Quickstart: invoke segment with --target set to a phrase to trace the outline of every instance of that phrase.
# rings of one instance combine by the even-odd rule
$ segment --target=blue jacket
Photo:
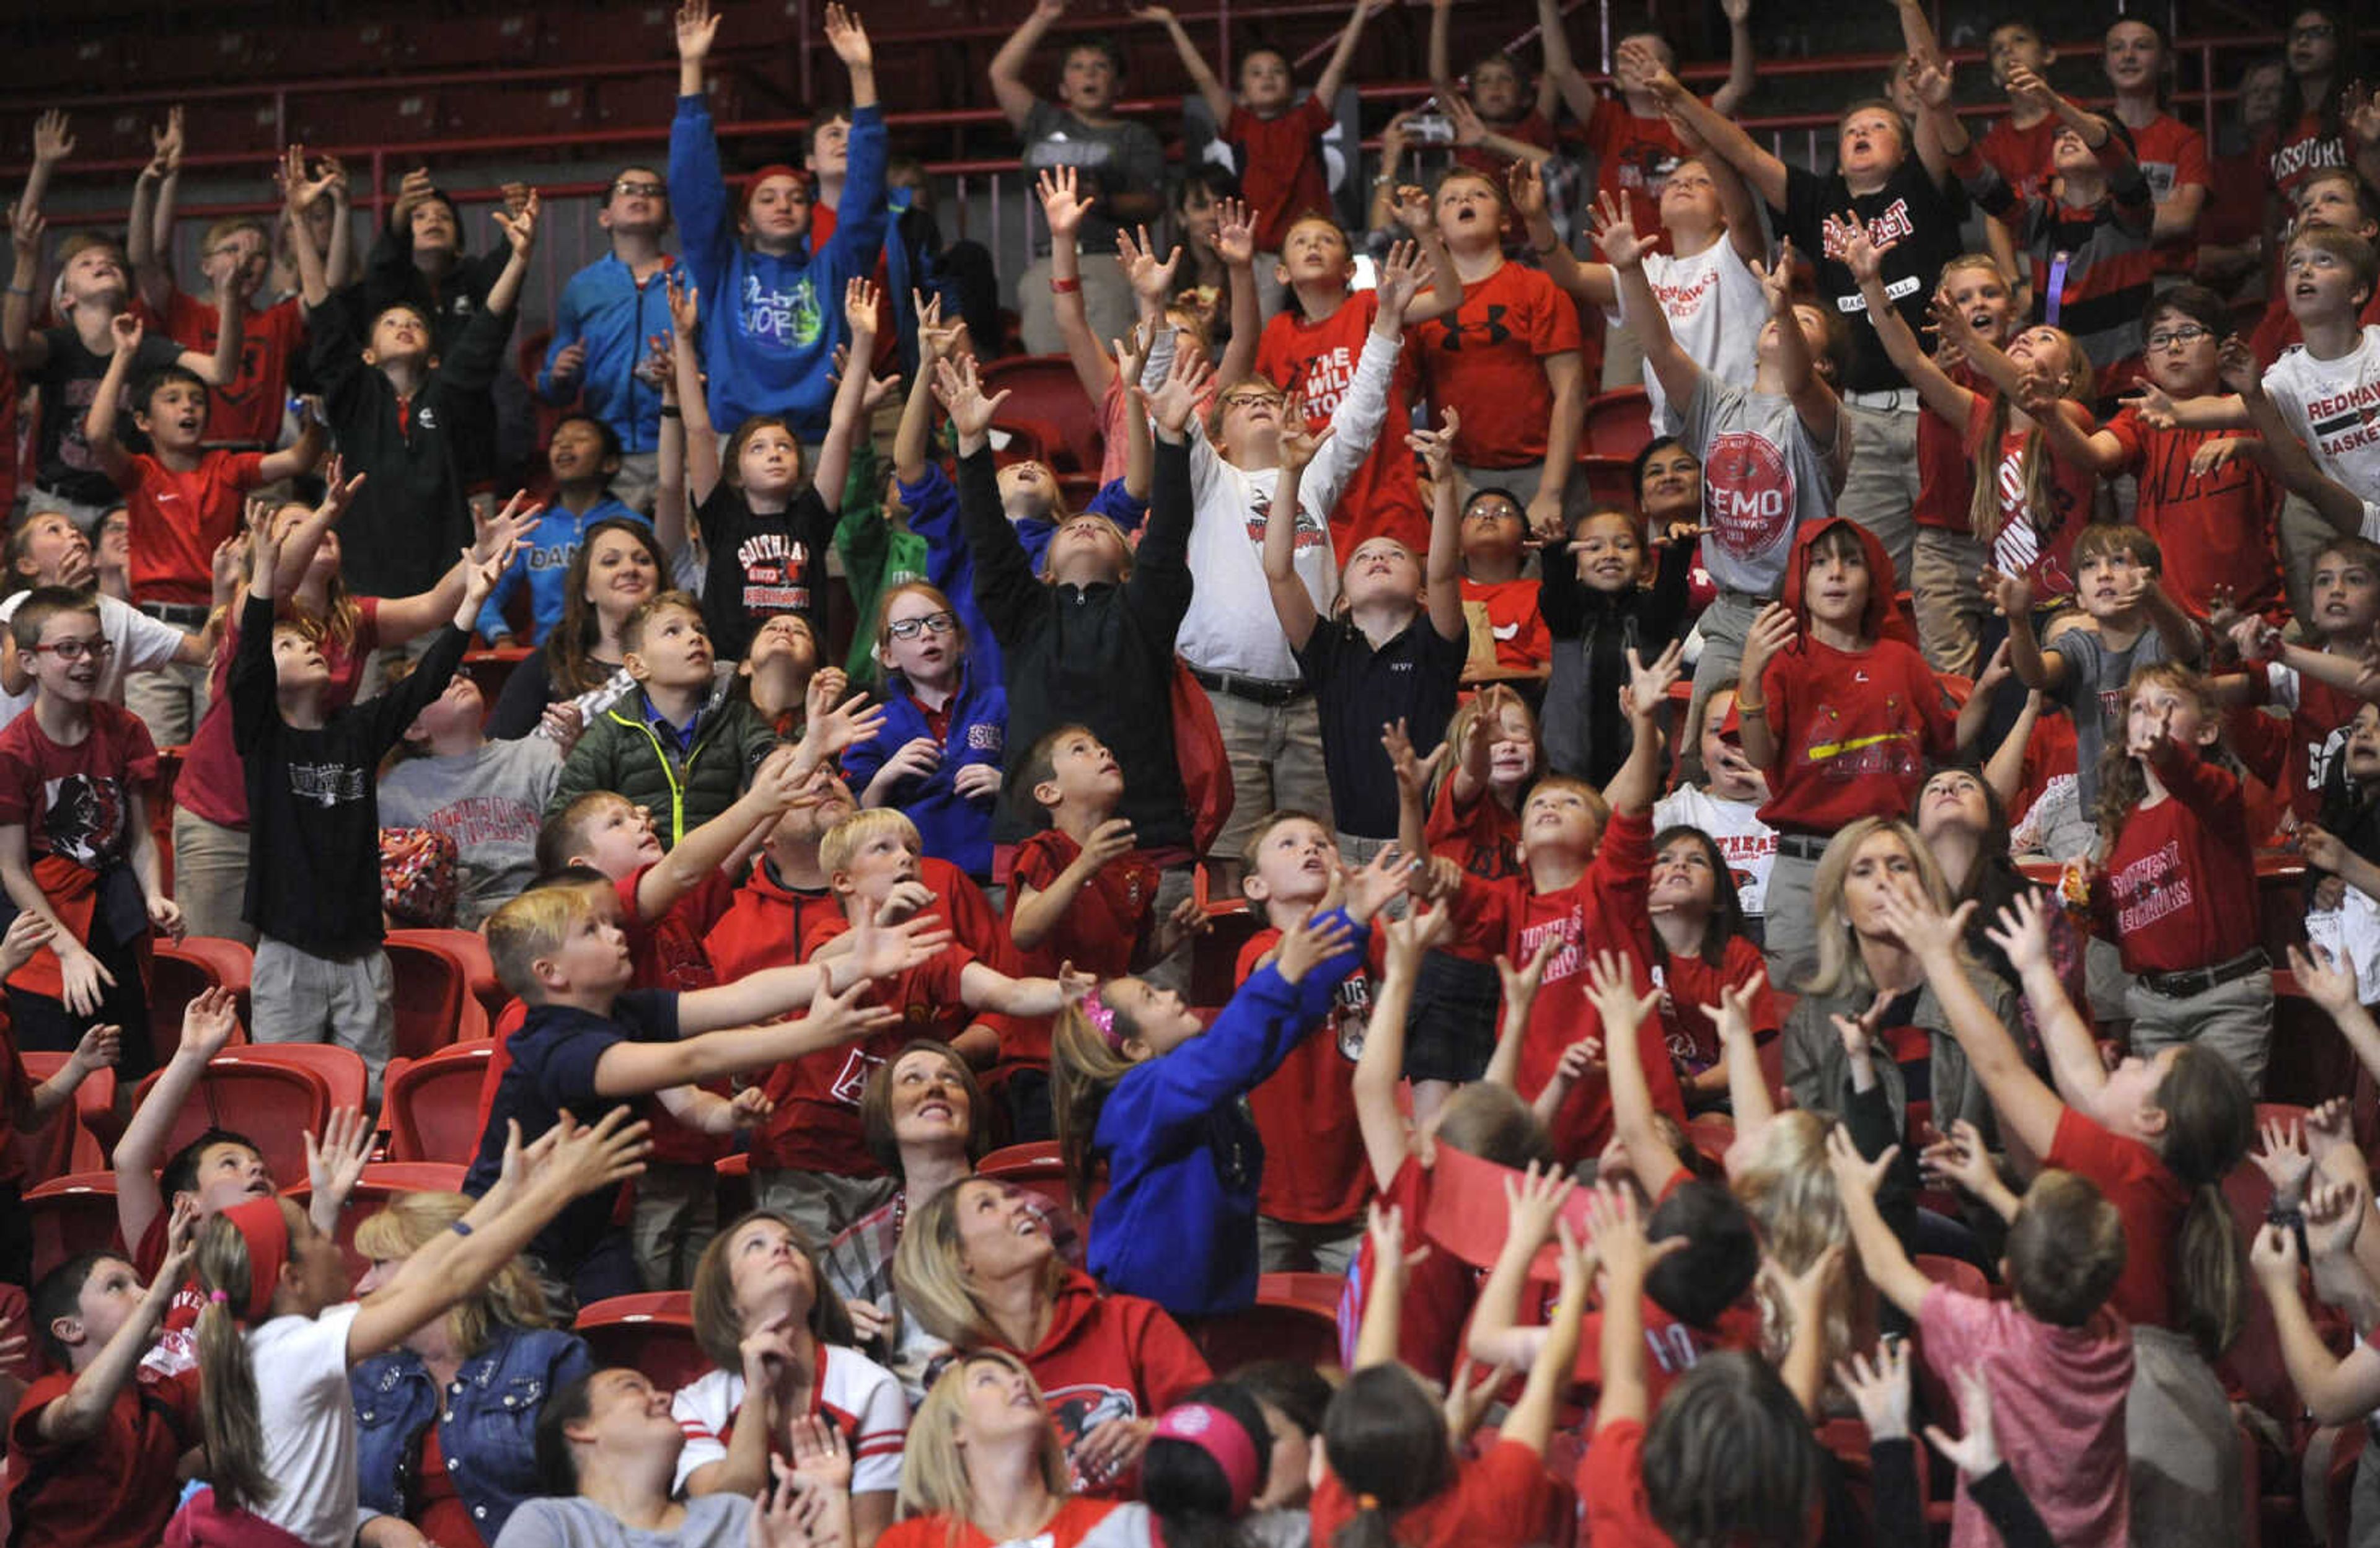
[[[1258,1276],[1256,1218],[1264,1147],[1242,1098],[1272,1074],[1303,1038],[1327,1024],[1339,984],[1363,963],[1368,931],[1358,925],[1353,946],[1291,986],[1269,964],[1243,984],[1208,1031],[1125,1073],[1104,1102],[1092,1138],[1092,1154],[1107,1157],[1110,1187],[1092,1216],[1087,1266],[1110,1289],[1154,1300],[1178,1317],[1228,1313],[1254,1304]]]
[[[594,1371],[590,1348],[578,1337],[566,1332],[495,1324],[487,1349],[463,1362],[443,1399],[419,1356],[403,1348],[367,1361],[350,1371],[351,1395],[356,1411],[358,1521],[376,1515],[404,1516],[420,1459],[422,1436],[434,1421],[451,1481],[485,1542],[493,1543],[511,1514],[525,1500],[546,1493],[536,1465],[534,1436],[542,1404],[553,1392]]]
[[[971,764],[1002,766],[1008,703],[997,678],[982,671],[970,643],[970,659],[963,665],[960,686],[952,699],[942,760],[929,776],[898,781],[885,803],[905,812],[920,831],[924,854],[947,861],[981,882],[992,875],[991,819],[997,797],[970,798],[960,795],[953,787],[957,769]],[[855,794],[863,794],[868,782],[910,741],[929,734],[925,714],[897,674],[888,673],[882,696],[886,720],[879,736],[849,747],[844,755],[844,776]],[[970,631],[971,641],[989,637]]]
[[[907,512],[909,532],[927,542],[929,580],[948,598],[969,636],[969,661],[985,683],[1005,682],[1002,654],[975,595],[973,557],[960,528],[956,490],[939,463],[929,459],[925,477],[916,483],[898,482],[898,496]],[[1121,478],[1105,483],[1086,504],[1084,513],[1106,515],[1127,534],[1136,532],[1147,514],[1148,503],[1130,495]],[[1012,524],[1032,572],[1038,576],[1057,524],[1045,519],[1028,518]]]
[[[589,528],[600,521],[618,517],[632,519],[650,529],[650,524],[643,514],[607,494],[580,516],[573,514],[557,502],[544,509],[528,535],[529,546],[516,555],[499,577],[475,622],[477,632],[486,639],[512,632],[504,612],[513,594],[526,579],[530,589],[532,625],[528,644],[542,644],[565,612],[566,574]]]
[[[686,262],[701,292],[699,332],[713,421],[723,438],[755,414],[783,414],[805,439],[818,439],[828,427],[834,387],[831,376],[832,350],[848,340],[843,296],[849,279],[872,273],[890,218],[884,183],[889,141],[880,108],[871,105],[853,110],[845,187],[837,205],[837,228],[821,249],[775,258],[747,249],[737,232],[736,207],[722,176],[710,117],[701,96],[680,97],[672,132],[668,174]]]
[[[651,453],[658,449],[661,392],[635,375],[652,336],[673,333],[665,277],[676,260],[664,254],[661,270],[639,286],[629,266],[609,253],[572,275],[556,304],[552,339],[535,383],[539,398],[562,406],[574,402],[612,427],[626,454]],[[556,357],[572,343],[584,343],[588,353],[575,384],[557,398],[552,375]]]

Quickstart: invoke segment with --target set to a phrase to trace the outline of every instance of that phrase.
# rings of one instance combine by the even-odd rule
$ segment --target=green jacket
[[[874,653],[880,597],[892,585],[928,575],[926,539],[891,523],[884,511],[882,468],[871,441],[854,446],[835,539],[856,618],[854,635],[844,666],[854,690],[874,683],[880,672]]]
[[[724,812],[741,793],[752,770],[777,742],[773,731],[743,698],[731,699],[704,710],[693,748],[683,756],[647,723],[648,702],[640,690],[589,722],[565,763],[545,813],[549,820],[579,797],[597,791],[613,791],[650,812],[664,849],[674,846],[686,833]]]

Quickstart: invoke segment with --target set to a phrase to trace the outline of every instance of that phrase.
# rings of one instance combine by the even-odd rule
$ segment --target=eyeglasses
[[[2330,39],[2336,35],[2336,27],[2329,23],[2317,23],[2290,29],[2289,35],[2291,41],[2319,41]]]
[[[1227,408],[1238,407],[1243,408],[1260,405],[1272,405],[1281,400],[1272,394],[1251,393],[1225,393],[1220,400],[1220,406]]]
[[[665,198],[668,190],[665,183],[655,181],[631,181],[624,179],[613,185],[613,192],[638,198]]]
[[[93,639],[71,639],[32,647],[33,652],[54,654],[62,661],[72,663],[90,658],[102,660],[115,650],[115,643],[103,638]]]
[[[2212,335],[2212,331],[2203,325],[2191,324],[2150,334],[2146,341],[2147,348],[2153,351],[2161,351],[2179,345],[2186,345]]]
[[[940,635],[951,634],[955,626],[955,618],[950,611],[940,611],[919,618],[892,621],[887,624],[888,633],[894,638],[906,640],[917,638],[921,632]]]

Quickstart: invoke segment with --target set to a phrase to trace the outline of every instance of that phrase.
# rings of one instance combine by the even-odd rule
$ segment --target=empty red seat
[[[710,1361],[694,1339],[689,1295],[680,1290],[610,1298],[581,1307],[573,1329],[594,1351],[599,1367],[625,1366],[643,1372],[657,1386],[666,1390],[688,1385],[712,1368]]]
[[[1582,444],[1595,455],[1632,460],[1654,439],[1650,419],[1649,399],[1643,387],[1621,387],[1590,398],[1585,410]]]
[[[368,161],[372,149],[435,140],[438,131],[437,93],[428,88],[363,91],[291,92],[288,111],[291,139],[316,151],[350,152],[350,167]]]
[[[1579,476],[1585,480],[1590,501],[1597,507],[1613,507],[1633,511],[1637,506],[1638,491],[1632,459],[1582,452],[1577,462]]]
[[[360,1104],[363,1089],[361,1060],[350,1051],[314,1045],[291,1045],[273,1050],[246,1046],[225,1051],[212,1061],[168,1129],[159,1155],[168,1156],[212,1127],[241,1133],[258,1146],[276,1181],[286,1185],[307,1176],[304,1134],[310,1130],[319,1133],[334,1105],[331,1080],[302,1055],[296,1058],[268,1057],[269,1052],[287,1053],[294,1048],[343,1056],[354,1063],[351,1105]],[[136,1113],[148,1098],[158,1076],[153,1074],[142,1082],[134,1097]]]
[[[1333,1275],[1261,1275],[1257,1303],[1243,1312],[1200,1320],[1187,1329],[1213,1369],[1222,1373],[1257,1361],[1278,1359],[1321,1366],[1336,1365],[1339,1358],[1337,1311],[1342,1282]]]
[[[461,139],[510,139],[573,133],[585,126],[589,102],[585,86],[571,81],[538,81],[446,92],[442,99],[442,120],[444,132]]]
[[[115,1176],[111,1170],[95,1170],[56,1178],[28,1190],[20,1201],[30,1224],[33,1240],[32,1273],[35,1279],[82,1252],[118,1251]]]
[[[393,930],[389,937],[432,945],[458,961],[465,970],[468,990],[486,1010],[490,1022],[511,998],[499,985],[485,937],[476,930],[457,928]],[[468,1036],[487,1036],[482,1030]]]
[[[246,1042],[245,1026],[250,1011],[249,995],[254,954],[244,943],[223,937],[190,936],[176,943],[161,939],[154,943],[150,998],[152,1048],[158,1064],[166,1063],[179,1046],[182,1018],[189,1001],[210,987],[228,987],[237,996],[241,1028],[233,1034],[234,1046]]]
[[[465,932],[402,930],[391,932],[384,942],[395,986],[395,1053],[409,1058],[421,1058],[455,1042],[487,1036],[487,1015],[472,988],[472,963],[444,937]]]
[[[1011,357],[981,362],[983,392],[990,397],[1004,391],[1012,394],[997,412],[996,425],[1035,431],[1046,449],[1046,459],[1056,472],[1097,472],[1102,462],[1104,441],[1098,418],[1069,358],[1063,355]]]
[[[476,1155],[481,1132],[478,1111],[482,1083],[494,1051],[493,1039],[451,1045],[419,1060],[392,1060],[384,1078],[382,1116],[390,1135],[390,1156],[399,1162],[429,1161],[466,1165]]]

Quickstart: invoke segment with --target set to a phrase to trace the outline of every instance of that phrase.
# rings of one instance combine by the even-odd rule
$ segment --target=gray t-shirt
[[[1766,598],[1778,596],[1799,526],[1829,518],[1845,466],[1836,448],[1821,448],[1813,441],[1788,397],[1726,384],[1706,371],[1681,412],[1681,440],[1702,460],[1708,533],[1701,548],[1704,566],[1723,589]]]
[[[630,1529],[601,1506],[583,1497],[542,1497],[527,1500],[510,1516],[493,1548],[746,1548],[751,1499],[733,1493],[698,1495],[686,1502],[686,1515],[674,1531],[654,1532]]]
[[[453,837],[458,851],[457,926],[474,929],[501,905],[521,892],[536,877],[535,845],[541,816],[564,763],[556,743],[534,733],[514,741],[491,741],[468,756],[410,758],[389,769],[379,787],[380,821],[384,828],[427,828]]]
[[[2123,738],[2124,690],[2134,669],[2168,659],[2162,640],[2154,627],[2145,627],[2131,648],[2119,652],[2108,649],[2095,626],[2071,628],[2044,648],[2065,659],[2069,669],[2064,685],[2052,696],[2068,710],[2076,732],[2078,781],[2081,802],[2087,812],[2096,802],[2099,764],[2110,737]]]
[[[1100,197],[1082,221],[1077,241],[1086,263],[1100,262],[1111,255],[1119,227],[1106,213],[1112,192],[1157,190],[1162,187],[1164,173],[1163,148],[1153,131],[1143,123],[1124,121],[1093,127],[1050,102],[1036,101],[1019,138],[1024,143],[1023,168],[1028,179],[1040,168],[1070,165],[1097,179]],[[1046,256],[1050,248],[1047,227],[1035,224],[1034,256]]]

